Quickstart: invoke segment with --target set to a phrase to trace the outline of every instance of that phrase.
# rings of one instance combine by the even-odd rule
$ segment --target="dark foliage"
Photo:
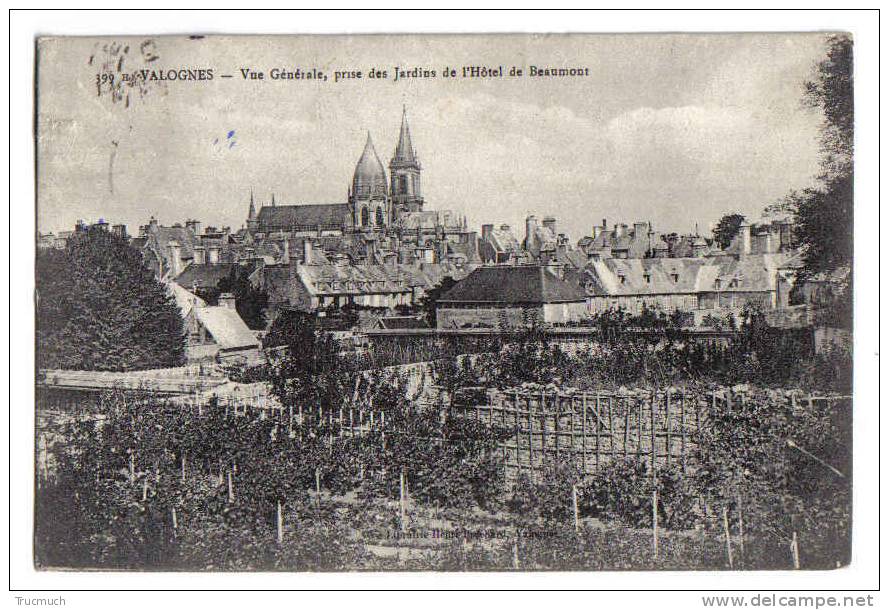
[[[852,40],[843,34],[829,37],[827,57],[817,66],[817,77],[806,85],[806,102],[824,112],[824,121],[821,132],[823,174],[818,187],[804,192],[797,202],[798,238],[805,247],[804,264],[804,276],[809,276],[825,271],[831,271],[852,262],[854,213],[853,206],[853,161],[854,122]]]
[[[37,258],[37,366],[43,368],[117,371],[178,366],[185,361],[185,339],[181,315],[173,299],[142,262],[141,255],[118,236],[98,228],[90,228],[75,234],[64,251],[52,249],[40,251]]]
[[[428,290],[419,303],[419,309],[423,312],[430,327],[435,328],[436,324],[435,310],[438,299],[453,287],[458,282],[449,276],[445,276],[440,284]]]
[[[841,349],[815,354],[811,330],[773,328],[766,323],[764,312],[754,305],[743,309],[740,320],[731,316],[719,321],[723,330],[736,330],[732,335],[714,341],[688,340],[683,332],[682,315],[645,310],[637,316],[620,309],[606,310],[595,315],[591,323],[599,332],[599,344],[589,349],[568,351],[548,340],[546,334],[533,328],[505,337],[499,351],[458,359],[438,359],[433,366],[436,383],[446,389],[476,385],[511,387],[524,383],[561,384],[582,388],[595,388],[629,386],[656,387],[684,384],[749,384],[772,387],[800,387],[812,390],[846,393],[851,390],[852,372],[851,354]]]
[[[742,224],[745,220],[744,216],[738,213],[731,213],[723,216],[718,222],[716,226],[713,230],[713,238],[715,243],[723,250],[727,248],[738,233]]]

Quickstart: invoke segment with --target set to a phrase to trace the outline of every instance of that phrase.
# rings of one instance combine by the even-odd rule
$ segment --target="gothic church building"
[[[284,233],[293,236],[319,237],[343,235],[353,233],[387,232],[392,229],[409,227],[414,230],[422,224],[433,230],[437,224],[441,229],[463,229],[461,222],[451,213],[424,213],[421,177],[422,168],[412,144],[410,131],[405,110],[403,114],[397,146],[389,164],[389,176],[375,149],[370,133],[368,133],[364,148],[355,168],[346,203],[322,204],[277,205],[273,197],[270,205],[262,206],[258,213],[251,193],[246,230],[255,238],[261,239],[273,233]]]

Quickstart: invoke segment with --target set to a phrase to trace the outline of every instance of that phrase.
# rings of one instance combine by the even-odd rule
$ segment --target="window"
[[[722,282],[721,279],[717,278],[714,283],[714,286],[716,290],[720,290]]]
[[[362,208],[361,213],[361,226],[368,226],[369,222],[369,216],[367,208]]]
[[[624,275],[619,275],[619,280],[621,284],[625,284],[626,278],[626,276]]]
[[[651,279],[651,275],[649,273],[645,273],[643,277],[644,277],[644,281],[647,283],[650,283]]]
[[[679,276],[678,273],[675,272],[671,274],[671,278],[674,283],[678,283]]]
[[[384,224],[384,216],[382,208],[377,208],[376,213],[376,225],[379,226],[383,226]]]

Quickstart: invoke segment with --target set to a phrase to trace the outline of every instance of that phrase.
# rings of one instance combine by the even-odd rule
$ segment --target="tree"
[[[229,276],[221,279],[217,285],[218,294],[227,292],[232,294],[235,298],[237,312],[251,330],[263,330],[266,326],[265,311],[268,305],[268,296],[266,292],[253,286],[249,279],[249,270],[239,266],[233,268]]]
[[[843,34],[829,37],[827,57],[817,65],[817,78],[805,84],[805,102],[813,107],[820,108],[824,117],[821,130],[822,170],[818,187],[806,190],[797,201],[797,235],[804,248],[804,277],[851,264],[853,249],[853,144],[854,130],[852,40]]]
[[[353,391],[355,364],[341,355],[339,344],[330,333],[321,330],[316,319],[312,314],[296,310],[282,310],[273,322],[264,342],[266,348],[278,348],[272,351],[272,364],[270,378],[273,392],[284,405],[300,404],[338,406],[342,403],[342,398]]]
[[[64,251],[52,249],[39,252],[37,259],[37,365],[42,368],[119,371],[180,366],[185,362],[185,336],[181,314],[172,297],[143,263],[139,252],[129,246],[125,240],[100,228],[90,228],[74,234]]]
[[[742,224],[745,220],[744,216],[738,213],[731,213],[723,216],[718,222],[716,226],[713,230],[713,234],[714,240],[719,247],[724,250],[729,246],[734,238],[738,233]]]
[[[423,311],[429,325],[434,328],[436,325],[436,317],[435,313],[437,300],[452,288],[458,282],[449,276],[445,276],[438,285],[428,290],[420,301],[420,310]]]

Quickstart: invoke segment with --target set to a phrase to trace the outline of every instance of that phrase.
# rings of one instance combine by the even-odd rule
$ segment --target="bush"
[[[658,468],[656,481],[652,481],[650,469],[646,461],[629,459],[613,459],[601,468],[585,482],[582,491],[582,500],[583,513],[595,517],[618,520],[625,524],[636,527],[651,527],[653,491],[658,490],[658,522],[660,526],[676,530],[690,528],[696,521],[695,507],[696,492],[682,474],[680,469],[674,466]]]

